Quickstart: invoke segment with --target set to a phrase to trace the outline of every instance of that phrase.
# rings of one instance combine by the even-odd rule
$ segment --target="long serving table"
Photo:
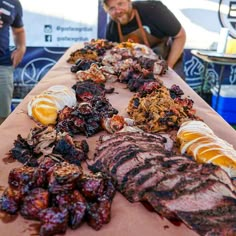
[[[104,226],[99,231],[95,231],[85,223],[80,226],[77,230],[67,230],[65,235],[108,236],[144,236],[160,235],[165,236],[185,236],[196,235],[196,233],[187,228],[184,224],[177,226],[153,212],[148,211],[141,203],[129,203],[121,194],[117,193],[112,203],[111,222]],[[13,143],[19,133],[23,138],[27,136],[31,128],[35,127],[36,123],[27,116],[27,104],[33,96],[38,94],[52,85],[62,85],[73,86],[76,82],[75,75],[69,71],[71,66],[66,61],[69,57],[70,53],[82,46],[81,44],[76,44],[69,48],[66,52],[56,64],[22,101],[0,127],[0,141],[1,145],[0,152],[1,156],[0,167],[0,195],[8,185],[8,174],[12,168],[23,165],[21,163],[15,162],[9,163],[6,155],[13,145]],[[227,123],[199,96],[172,70],[170,69],[165,76],[161,77],[165,86],[169,87],[174,84],[178,85],[183,89],[185,96],[189,96],[194,102],[194,107],[197,111],[197,115],[201,117],[214,131],[217,135],[232,144],[236,149],[236,131]],[[1,235],[12,235],[16,236],[33,235],[38,235],[38,230],[39,222],[27,220],[20,216],[7,217],[1,213],[0,228]],[[115,87],[116,92],[107,96],[112,105],[119,110],[119,114],[127,117],[126,108],[133,93],[129,92],[125,84],[117,83],[106,84],[107,87],[111,86]],[[89,157],[93,158],[94,149],[97,139],[103,132],[87,139],[90,147]],[[83,136],[79,136],[75,138],[80,138]]]

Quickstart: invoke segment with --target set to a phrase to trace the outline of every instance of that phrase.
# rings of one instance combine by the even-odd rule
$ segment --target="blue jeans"
[[[14,85],[13,84],[13,73],[14,69],[13,66],[1,66],[0,64],[0,102],[1,100],[0,109],[0,116],[1,118],[5,118],[10,114],[11,110],[11,102],[13,94]]]

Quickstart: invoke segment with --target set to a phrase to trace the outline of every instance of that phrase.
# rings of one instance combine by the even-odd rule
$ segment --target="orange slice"
[[[32,117],[36,120],[43,124],[44,125],[55,124],[56,122],[58,110],[55,104],[47,101],[43,101],[36,103],[32,108]]]
[[[212,163],[219,166],[223,166],[228,168],[231,169],[236,169],[236,161],[232,158],[228,156],[224,155],[222,156],[221,156],[212,160]]]

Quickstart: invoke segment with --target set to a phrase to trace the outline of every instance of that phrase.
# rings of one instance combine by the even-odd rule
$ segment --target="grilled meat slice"
[[[122,133],[104,136],[100,139],[100,143],[96,148],[94,163],[89,168],[95,171],[102,170],[112,177],[116,183],[119,190],[130,202],[143,202],[159,214],[171,220],[183,221],[187,226],[202,235],[234,235],[235,231],[235,227],[232,222],[235,220],[235,213],[231,213],[230,209],[236,209],[236,200],[235,187],[232,181],[225,171],[219,167],[211,164],[199,164],[186,156],[180,155],[176,155],[166,150],[162,139],[149,142],[148,137],[154,138],[148,134],[126,133]],[[224,227],[217,227],[221,222]],[[222,213],[221,218],[219,212]]]
[[[196,231],[200,235],[224,235],[231,236],[236,235],[236,228],[235,224],[236,218],[236,214],[235,199],[224,197],[219,205],[211,209],[206,210],[202,210],[191,212],[179,211],[176,213],[180,219],[188,225],[191,224],[191,228]]]

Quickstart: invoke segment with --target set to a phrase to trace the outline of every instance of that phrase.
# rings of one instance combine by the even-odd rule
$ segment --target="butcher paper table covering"
[[[120,194],[117,192],[112,205],[111,219],[110,223],[102,227],[99,231],[95,231],[85,223],[75,230],[67,229],[66,235],[97,236],[142,236],[159,235],[163,236],[167,235],[184,236],[196,235],[196,233],[187,228],[184,224],[178,225],[174,225],[154,212],[150,212],[140,203],[130,203]],[[27,116],[27,105],[31,98],[53,85],[65,85],[70,87],[76,83],[75,74],[70,72],[71,65],[66,62],[72,52],[81,47],[81,44],[76,44],[69,48],[57,63],[34,88],[15,109],[7,119],[0,127],[0,152],[1,156],[0,167],[0,195],[8,185],[8,174],[12,168],[23,165],[16,161],[11,163],[7,162],[6,154],[13,147],[13,143],[19,133],[25,138],[28,134],[31,128],[35,126],[35,122]],[[189,96],[194,102],[194,107],[197,111],[197,115],[201,117],[209,127],[213,129],[216,135],[232,144],[236,149],[236,131],[227,123],[203,100],[173,71],[170,69],[165,76],[161,77],[164,83],[168,88],[173,84],[178,84],[184,92],[184,96]],[[0,235],[5,236],[9,235],[13,236],[34,235],[38,235],[39,222],[35,221],[27,220],[20,216],[7,217],[1,213],[0,228]],[[106,95],[113,106],[119,110],[119,114],[127,117],[126,109],[129,101],[133,93],[129,92],[125,84],[117,83],[106,84],[107,87],[111,86],[115,87],[116,93]],[[101,133],[87,139],[90,147],[89,158],[93,156],[96,141]]]

